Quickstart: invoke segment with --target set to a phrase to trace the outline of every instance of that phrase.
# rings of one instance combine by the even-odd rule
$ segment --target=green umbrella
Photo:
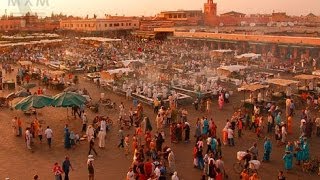
[[[23,99],[14,106],[15,109],[25,111],[29,110],[31,108],[39,109],[48,106],[50,106],[52,101],[52,98],[44,95],[31,95]]]
[[[55,107],[71,107],[80,106],[82,105],[87,101],[85,97],[77,93],[73,92],[65,92],[58,94],[53,97],[53,101],[52,101],[51,105]]]

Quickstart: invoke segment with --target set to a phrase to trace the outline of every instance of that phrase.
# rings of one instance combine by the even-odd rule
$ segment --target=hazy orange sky
[[[49,15],[53,12],[61,12],[69,14],[84,16],[87,14],[91,15],[95,13],[101,17],[105,14],[132,15],[138,16],[143,15],[147,16],[154,15],[161,11],[168,10],[174,10],[181,9],[188,10],[192,9],[197,10],[203,9],[203,3],[207,0],[29,0],[32,5],[30,8],[33,12],[37,11],[43,14]],[[273,11],[283,11],[293,15],[304,15],[311,12],[317,15],[320,15],[320,0],[213,0],[218,3],[218,13],[221,13],[233,10],[245,13],[270,13]],[[9,5],[9,1],[19,1],[23,3],[28,0],[0,0],[0,12],[4,13],[6,8],[9,15],[11,13],[18,14],[20,9],[16,6]],[[36,6],[37,1],[48,1],[50,6]]]

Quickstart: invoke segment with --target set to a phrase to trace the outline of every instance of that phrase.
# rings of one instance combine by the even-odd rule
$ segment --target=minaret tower
[[[207,3],[204,3],[204,25],[209,26],[217,26],[219,23],[219,19],[217,15],[217,4],[212,1],[214,0],[207,0]]]

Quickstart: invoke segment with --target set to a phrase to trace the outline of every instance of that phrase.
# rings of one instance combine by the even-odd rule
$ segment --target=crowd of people
[[[177,168],[175,147],[183,143],[189,143],[193,145],[192,156],[193,166],[201,171],[201,179],[217,180],[226,179],[232,173],[226,171],[222,150],[225,145],[237,149],[237,140],[244,137],[244,133],[252,134],[257,137],[257,142],[243,151],[244,167],[239,175],[242,180],[257,180],[262,178],[256,173],[252,173],[250,169],[250,163],[261,160],[264,164],[277,159],[272,158],[273,148],[284,148],[283,162],[285,171],[292,171],[295,158],[296,164],[302,166],[311,160],[309,140],[312,135],[312,130],[316,126],[316,135],[320,137],[320,120],[314,111],[315,107],[310,98],[305,98],[303,111],[299,114],[295,102],[291,97],[287,96],[284,107],[272,102],[263,104],[262,92],[258,93],[257,98],[251,97],[253,108],[244,108],[236,109],[232,116],[226,120],[225,126],[218,127],[216,122],[221,120],[211,116],[213,112],[221,112],[230,101],[230,93],[217,81],[208,80],[199,82],[186,80],[187,86],[192,85],[195,91],[214,91],[217,96],[203,97],[199,94],[193,103],[195,109],[201,116],[197,119],[190,119],[188,109],[177,104],[177,92],[171,91],[170,86],[156,85],[148,82],[141,76],[147,72],[142,72],[134,82],[124,81],[121,86],[125,90],[130,90],[126,98],[130,99],[133,92],[153,99],[153,111],[156,116],[154,120],[146,115],[142,105],[134,97],[132,108],[126,108],[120,102],[119,111],[119,127],[117,131],[119,142],[115,146],[124,150],[124,154],[128,157],[132,157],[132,162],[126,175],[127,180],[163,180],[169,177],[173,180],[180,180]],[[136,59],[145,59],[147,63],[155,65],[163,64],[169,67],[175,65],[183,66],[183,72],[191,71],[195,73],[205,68],[216,66],[213,62],[206,60],[210,59],[207,46],[201,46],[177,40],[145,42],[133,39],[129,39],[119,42],[115,42],[107,46],[102,43],[97,47],[76,41],[70,45],[66,43],[58,46],[21,47],[8,51],[1,55],[1,59],[6,64],[2,67],[9,73],[10,63],[23,59],[37,62],[40,58],[58,61],[66,61],[68,65],[83,66],[94,63],[102,67],[102,69],[110,66],[109,61],[119,61],[127,58]],[[97,116],[91,122],[87,116],[87,110],[85,106],[73,107],[73,117],[81,119],[82,126],[81,130],[72,129],[67,124],[63,127],[64,145],[66,149],[75,148],[80,141],[88,143],[88,154],[87,167],[90,180],[95,178],[93,153],[97,158],[101,154],[95,149],[96,144],[102,151],[106,146],[106,137],[110,127],[115,125],[109,117]],[[24,125],[21,117],[16,117],[11,120],[14,136],[25,137],[26,148],[32,150],[32,146],[37,140],[42,144],[43,138],[47,140],[48,147],[51,148],[54,135],[53,131],[48,125],[45,130],[36,117],[30,124]],[[61,75],[51,78],[46,70],[35,71],[27,67],[21,67],[17,73],[17,82],[28,83],[33,79],[25,72],[37,72],[45,83],[56,80],[61,83],[72,80],[75,84],[79,83],[72,74],[67,77]],[[59,163],[54,164],[53,172],[56,179],[61,179],[63,174],[66,180],[72,167],[68,156],[60,167]],[[293,118],[299,118],[301,122],[299,138],[295,141],[288,141],[288,137],[292,137],[297,133],[293,129]],[[129,128],[134,127],[135,131],[132,135],[125,129],[127,114],[129,118]],[[285,174],[279,170],[278,179],[284,179]],[[263,139],[263,151],[258,148],[261,139]],[[213,109],[212,102],[217,101],[218,108]],[[40,88],[37,94],[47,94]],[[79,93],[85,95],[89,93],[84,89]],[[271,139],[273,135],[275,139],[276,147]],[[200,112],[199,104],[205,110]],[[75,57],[80,60],[67,60]],[[164,103],[164,99],[168,99],[168,103]],[[22,127],[26,127],[24,134]],[[179,80],[180,76],[174,80]]]

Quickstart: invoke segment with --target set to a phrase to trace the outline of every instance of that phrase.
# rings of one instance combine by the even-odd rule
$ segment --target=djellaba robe
[[[304,142],[303,146],[302,147],[302,160],[306,161],[310,159],[310,155],[309,146],[308,142]]]
[[[270,141],[268,139],[266,142],[265,140],[264,147],[264,153],[263,160],[269,161],[270,160],[270,156],[272,148],[272,145]]]
[[[293,162],[292,164],[293,160],[293,155],[290,153],[286,153],[283,157],[285,169],[287,170],[291,170],[293,166]]]
[[[203,123],[202,134],[205,135],[208,133],[209,125],[209,123],[207,119],[204,119]]]
[[[68,129],[65,129],[64,145],[64,147],[67,149],[71,148],[70,137],[70,133]]]

